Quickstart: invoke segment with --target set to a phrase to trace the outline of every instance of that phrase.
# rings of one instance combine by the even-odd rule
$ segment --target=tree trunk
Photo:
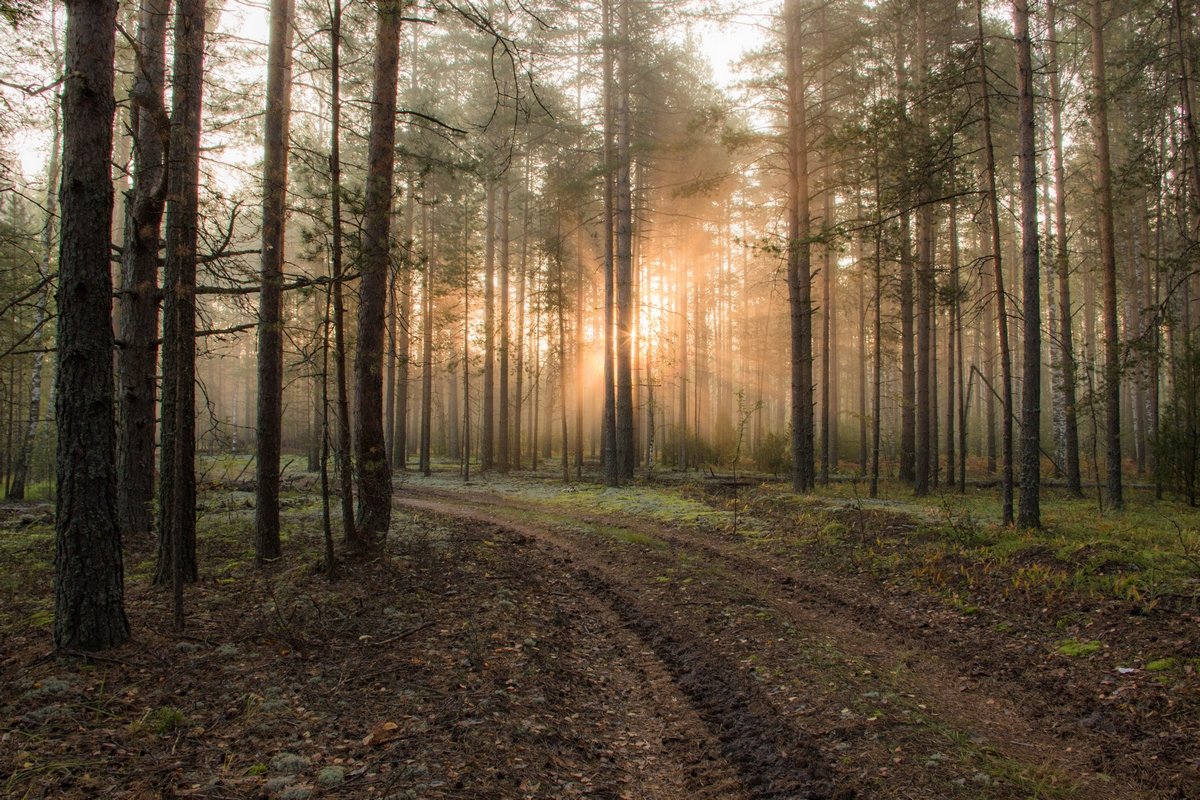
[[[1027,0],[1014,0],[1013,9],[1018,75],[1018,128],[1022,250],[1022,309],[1023,317],[1024,375],[1022,398],[1021,465],[1020,501],[1017,526],[1022,529],[1040,528],[1041,321],[1036,158],[1032,54]]]
[[[994,282],[994,299],[1001,364],[1001,422],[1003,455],[1002,468],[1002,521],[1005,526],[1013,523],[1013,501],[1012,382],[1005,289],[1002,266],[1002,251],[995,163],[991,127],[990,96],[981,0],[976,1],[978,32],[978,56],[982,97],[982,115],[984,144],[986,192],[989,211],[992,271]],[[988,387],[989,391],[994,391],[994,387]]]
[[[380,546],[390,524],[391,500],[391,470],[386,457],[383,424],[383,375],[382,364],[387,280],[390,262],[390,227],[394,179],[396,97],[398,80],[399,40],[403,3],[396,0],[383,0],[378,4],[375,55],[364,210],[362,260],[355,374],[356,401],[355,432],[360,508],[352,546],[356,549],[374,549]]]
[[[605,296],[604,301],[604,395],[602,460],[605,486],[618,486],[621,474],[618,445],[614,354],[614,311],[615,297],[614,274],[615,263],[614,245],[615,219],[613,134],[615,125],[614,114],[614,71],[612,47],[612,0],[602,0],[603,54],[604,87],[603,92],[603,155],[604,209],[602,229],[604,238],[603,259]]]
[[[1111,168],[1103,30],[1103,0],[1091,0],[1090,16],[1092,32],[1093,106],[1093,123],[1097,163],[1096,190],[1099,211],[1098,222],[1101,267],[1103,271],[1104,339],[1105,358],[1104,385],[1106,405],[1106,422],[1105,429],[1108,502],[1110,509],[1121,510],[1124,506],[1122,487],[1122,458],[1120,428],[1120,384],[1121,376],[1119,332],[1117,314],[1116,271]]]
[[[283,398],[283,340],[282,289],[285,258],[286,201],[291,101],[292,41],[292,0],[271,0],[264,142],[262,244],[258,336],[258,383],[256,473],[256,518],[255,561],[260,565],[281,555],[279,497]]]
[[[499,353],[499,407],[497,431],[498,437],[498,468],[503,473],[508,472],[510,461],[510,388],[509,384],[510,350],[510,303],[509,299],[510,257],[510,216],[509,212],[511,189],[506,179],[501,189],[499,230],[500,248],[499,268],[500,320]]]
[[[195,434],[195,281],[198,227],[199,151],[201,125],[206,7],[205,0],[178,0],[175,27],[171,129],[166,218],[166,254],[163,291],[164,305],[162,387],[159,546],[155,583],[173,585],[176,629],[182,628],[182,583],[198,579],[195,546],[195,485],[194,462]]]
[[[632,334],[633,316],[632,293],[632,218],[630,85],[632,80],[629,51],[631,46],[630,0],[621,0],[618,53],[618,72],[619,86],[616,97],[618,118],[616,172],[616,282],[617,307],[616,366],[616,456],[620,479],[629,480],[633,478],[636,461],[632,368]]]
[[[331,119],[329,164],[331,209],[331,264],[334,348],[336,387],[337,442],[336,461],[340,487],[343,536],[348,544],[354,541],[355,535],[347,365],[344,313],[344,278],[341,207],[340,131],[341,127],[340,70],[342,0],[333,0],[330,32],[331,54]]]
[[[117,353],[118,409],[118,512],[123,532],[137,539],[149,536],[153,530],[154,474],[159,312],[158,297],[159,248],[167,184],[165,161],[170,129],[164,104],[165,52],[170,0],[143,0],[139,20],[137,73],[134,86],[131,126],[135,133],[135,166],[133,192],[126,197],[125,229],[121,262],[121,289],[118,300],[118,337],[122,344]]]
[[[804,94],[806,88],[803,46],[802,13],[798,0],[787,0],[785,7],[789,178],[788,183],[788,252],[787,271],[790,323],[791,362],[792,487],[797,493],[810,490],[814,487],[812,349],[811,259],[806,106]]]
[[[48,315],[51,283],[52,259],[57,219],[62,133],[59,106],[52,107],[52,134],[45,200],[46,219],[41,236],[41,256],[38,266],[39,279],[42,285],[36,303],[32,343],[34,353],[30,376],[28,414],[26,429],[19,441],[10,484],[5,496],[11,500],[23,500],[37,431],[40,424],[42,379],[45,356],[46,324]],[[61,73],[62,65],[57,36],[55,7],[51,6],[51,32],[55,74]],[[120,509],[120,480],[118,471],[118,509]]]
[[[482,415],[480,431],[480,470],[490,470],[494,465],[495,337],[495,296],[496,188],[494,182],[489,179],[486,186],[484,307],[484,355],[482,389]]]
[[[436,249],[434,238],[435,234],[434,215],[435,203],[430,203],[424,207],[425,215],[425,227],[424,238],[426,250],[426,258],[422,278],[422,369],[419,468],[422,474],[428,477],[431,473],[432,396],[433,348],[433,320],[432,275]]]
[[[1055,203],[1054,210],[1056,248],[1055,253],[1055,270],[1057,274],[1058,304],[1058,335],[1059,341],[1061,393],[1063,410],[1063,438],[1064,466],[1068,491],[1075,496],[1082,495],[1076,400],[1076,364],[1073,335],[1073,320],[1070,285],[1066,202],[1065,165],[1063,149],[1061,82],[1057,50],[1056,2],[1050,0],[1047,5],[1047,42],[1051,120],[1051,130]]]
[[[113,191],[111,179],[114,61],[117,3],[113,0],[68,0],[64,82],[61,103],[63,127],[59,277],[57,293],[56,404],[58,431],[56,458],[55,647],[62,649],[103,650],[125,642],[131,633],[124,609],[123,563],[116,503],[115,423],[113,416],[114,385],[111,370],[96,366],[108,364],[112,356],[111,284],[110,261]]]

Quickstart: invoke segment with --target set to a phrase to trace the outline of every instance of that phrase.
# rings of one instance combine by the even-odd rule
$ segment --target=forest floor
[[[1162,537],[1148,553],[1136,548],[1139,517],[1124,517],[1125,540],[1105,527],[1075,539],[1066,519],[1046,534],[1006,534],[968,502],[870,503],[841,490],[799,499],[775,485],[673,479],[608,490],[536,477],[488,477],[465,485],[448,470],[431,478],[408,477],[397,485],[393,527],[383,559],[343,561],[333,583],[321,571],[321,509],[311,476],[294,475],[284,495],[287,556],[264,572],[252,566],[253,494],[238,479],[211,478],[200,496],[201,583],[189,588],[187,633],[172,633],[166,594],[150,586],[151,543],[130,543],[126,569],[133,642],[97,657],[53,652],[51,640],[52,507],[38,503],[0,507],[0,794],[6,797],[445,798],[1200,798],[1200,569],[1191,546],[1197,519],[1177,509],[1179,547]]]

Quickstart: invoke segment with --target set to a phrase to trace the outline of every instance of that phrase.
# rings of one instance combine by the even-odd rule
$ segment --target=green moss
[[[1166,658],[1157,659],[1146,664],[1145,669],[1151,672],[1161,672],[1173,669],[1178,665],[1178,660],[1174,657],[1164,657]]]
[[[1059,643],[1056,652],[1069,657],[1080,657],[1090,655],[1100,650],[1101,644],[1096,641],[1080,641],[1072,639],[1068,639]]]
[[[252,765],[245,770],[243,774],[247,776],[256,776],[265,774],[268,770],[267,765],[259,762]]]

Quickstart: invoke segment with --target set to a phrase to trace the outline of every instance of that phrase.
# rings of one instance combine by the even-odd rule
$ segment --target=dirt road
[[[507,541],[512,560],[533,570],[547,561],[571,584],[570,592],[599,603],[644,645],[701,722],[748,797],[1040,797],[1139,798],[1200,796],[1191,773],[1146,769],[1121,757],[1120,734],[1081,724],[1068,729],[1052,724],[1040,683],[979,669],[988,659],[963,660],[963,643],[949,640],[959,628],[941,624],[946,614],[914,598],[887,596],[861,579],[830,575],[754,546],[753,541],[694,526],[674,527],[607,513],[563,513],[538,503],[496,493],[422,488],[410,484],[397,502],[403,508],[463,520]]]

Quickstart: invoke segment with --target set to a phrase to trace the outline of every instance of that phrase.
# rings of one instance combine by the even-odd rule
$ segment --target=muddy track
[[[405,497],[396,501],[402,506],[418,511],[489,524],[516,537],[518,543],[536,542],[580,588],[612,610],[626,627],[652,651],[719,745],[721,756],[737,771],[747,797],[757,800],[848,800],[855,795],[847,790],[837,791],[827,760],[809,735],[783,716],[759,686],[724,659],[706,647],[696,632],[639,599],[637,591],[590,553],[546,528],[500,518],[465,507],[460,498],[454,503]]]
[[[894,607],[863,594],[849,596],[847,587],[805,576],[795,569],[785,569],[770,555],[746,554],[733,543],[623,517],[620,526],[656,537],[678,550],[692,553],[726,567],[722,578],[750,598],[781,613],[800,630],[834,638],[846,652],[878,663],[899,662],[905,669],[907,688],[930,703],[936,715],[1000,752],[1032,764],[1047,764],[1060,773],[1075,776],[1082,792],[1095,799],[1158,796],[1153,789],[1122,769],[1113,737],[1076,732],[1068,749],[1036,719],[1047,701],[1037,695],[1036,676],[973,674],[972,664],[960,662],[948,643],[935,643],[929,626],[913,620],[910,609]],[[713,730],[725,730],[722,740],[727,755],[747,775],[769,774],[768,757],[771,752],[788,753],[794,741],[770,742],[752,759],[735,755],[746,750],[726,722],[705,707],[706,691],[696,698],[685,684],[693,664],[720,660],[671,634],[673,622],[637,606],[633,589],[614,591],[621,579],[590,566],[579,576],[592,592],[602,596],[655,649]],[[540,507],[511,497],[420,489],[426,500],[402,498],[397,501],[411,507],[479,519],[524,530],[588,563],[599,564],[592,545],[584,556],[578,539],[512,521],[512,513]],[[703,676],[720,675],[720,685],[736,693],[748,681],[735,669],[707,663],[698,672]],[[612,525],[617,519],[600,514],[575,514],[580,522]],[[761,705],[751,702],[746,710],[756,714]],[[759,794],[762,798],[793,795]]]
[[[694,637],[681,632],[669,619],[635,603],[628,592],[619,591],[614,584],[587,568],[574,571],[577,579],[589,592],[604,600],[640,638],[650,646],[669,671],[693,707],[720,742],[722,755],[736,766],[751,797],[760,800],[850,798],[852,794],[834,792],[830,771],[824,764],[824,757],[807,736],[783,718],[762,690],[725,661],[702,648]]]

